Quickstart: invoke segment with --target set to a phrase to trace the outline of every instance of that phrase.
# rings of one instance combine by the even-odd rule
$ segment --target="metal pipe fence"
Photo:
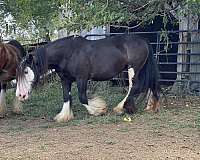
[[[155,57],[156,57],[160,72],[161,75],[160,82],[164,84],[172,84],[175,82],[183,82],[187,81],[195,83],[200,83],[200,37],[199,39],[192,40],[192,34],[196,34],[198,38],[200,35],[200,30],[179,30],[175,31],[165,31],[143,32],[139,32],[117,33],[95,34],[86,35],[85,37],[87,38],[91,36],[102,36],[102,37],[119,35],[128,34],[136,34],[148,39],[153,47]],[[119,76],[113,79],[118,80],[122,79],[127,80],[127,77]],[[127,74],[126,71],[124,71],[125,75]],[[164,35],[165,40],[162,39]],[[184,40],[184,35],[186,37]],[[183,39],[180,38],[183,37]]]

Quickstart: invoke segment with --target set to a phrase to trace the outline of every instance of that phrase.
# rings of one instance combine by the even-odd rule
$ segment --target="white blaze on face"
[[[35,76],[34,77],[34,73],[30,67],[26,67],[24,71],[24,75],[18,79],[17,84],[16,95],[20,101],[24,101],[24,100],[28,99],[29,93],[31,92],[32,86],[33,81]]]

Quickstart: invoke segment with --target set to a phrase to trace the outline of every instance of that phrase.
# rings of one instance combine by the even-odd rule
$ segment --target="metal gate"
[[[148,39],[152,45],[153,46],[154,54],[156,58],[158,63],[161,76],[160,80],[161,84],[165,84],[170,85],[174,83],[175,82],[183,82],[200,83],[200,38],[195,39],[191,39],[191,35],[195,33],[196,37],[200,37],[200,30],[194,30],[190,31],[186,30],[182,31],[177,30],[179,31],[167,31],[161,32],[163,31],[149,32],[130,32],[125,34],[136,34]],[[93,36],[93,37],[98,36],[108,36],[121,35],[126,33],[108,33],[106,34],[94,34],[86,35],[85,37],[87,38]],[[119,77],[119,76],[114,79],[125,78],[125,77],[121,76],[123,77]],[[185,40],[179,40],[182,36]],[[185,50],[182,49],[182,53],[180,48],[185,48]]]

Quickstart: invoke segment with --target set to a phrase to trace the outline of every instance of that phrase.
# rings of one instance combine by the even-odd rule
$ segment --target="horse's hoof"
[[[87,109],[89,113],[90,114],[96,116],[105,115],[107,112],[107,105],[105,101],[100,97],[95,97],[91,99],[89,99],[88,104],[89,105],[84,105]]]
[[[96,116],[101,116],[106,114],[107,112],[107,108],[104,108],[100,109],[95,109],[95,111],[89,111],[89,114]]]
[[[5,118],[6,116],[6,112],[1,112],[0,114],[0,118]]]
[[[133,107],[130,106],[125,108],[125,112],[129,114],[133,114],[136,113],[137,110]]]
[[[114,109],[113,107],[113,112],[117,115],[123,115],[124,113],[124,109],[123,108],[115,107]]]
[[[160,108],[156,108],[152,111],[155,113],[156,113],[160,112]]]
[[[59,123],[67,122],[73,119],[74,119],[74,116],[72,115],[65,116],[67,115],[63,116],[62,114],[58,114],[55,118],[54,116],[54,120]]]
[[[5,109],[1,107],[0,108],[0,118],[4,118],[6,115],[6,109]]]
[[[23,111],[18,109],[13,109],[12,112],[17,115],[23,115]]]
[[[23,111],[22,102],[21,102],[17,99],[15,99],[13,103],[13,108],[12,112],[15,114],[19,115],[23,114]]]
[[[154,109],[150,108],[149,110],[149,108],[145,108],[144,111],[148,112],[152,112],[157,113],[161,110],[158,108]]]
[[[157,103],[153,105],[147,105],[147,106],[144,110],[144,111],[149,112],[151,112],[158,113],[160,110],[158,103]]]
[[[152,110],[148,108],[146,108],[145,107],[144,111],[148,112]]]

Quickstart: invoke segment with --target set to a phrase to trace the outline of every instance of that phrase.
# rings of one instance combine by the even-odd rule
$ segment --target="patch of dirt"
[[[27,129],[24,131],[6,132],[7,129],[8,125],[12,125],[12,120],[1,120],[0,147],[0,159],[53,159],[51,160],[60,159],[76,160],[95,159],[103,159],[107,160],[116,159],[120,159],[128,160],[126,159],[142,160],[144,159],[151,160],[171,159],[200,160],[200,143],[199,131],[195,129],[189,130],[175,131],[166,129],[166,128],[155,131],[148,128],[145,124],[125,123],[118,124],[94,125],[72,126],[45,128],[36,128],[37,124],[45,122],[34,120],[24,122],[22,126],[32,130]],[[18,120],[20,124],[21,120]]]

